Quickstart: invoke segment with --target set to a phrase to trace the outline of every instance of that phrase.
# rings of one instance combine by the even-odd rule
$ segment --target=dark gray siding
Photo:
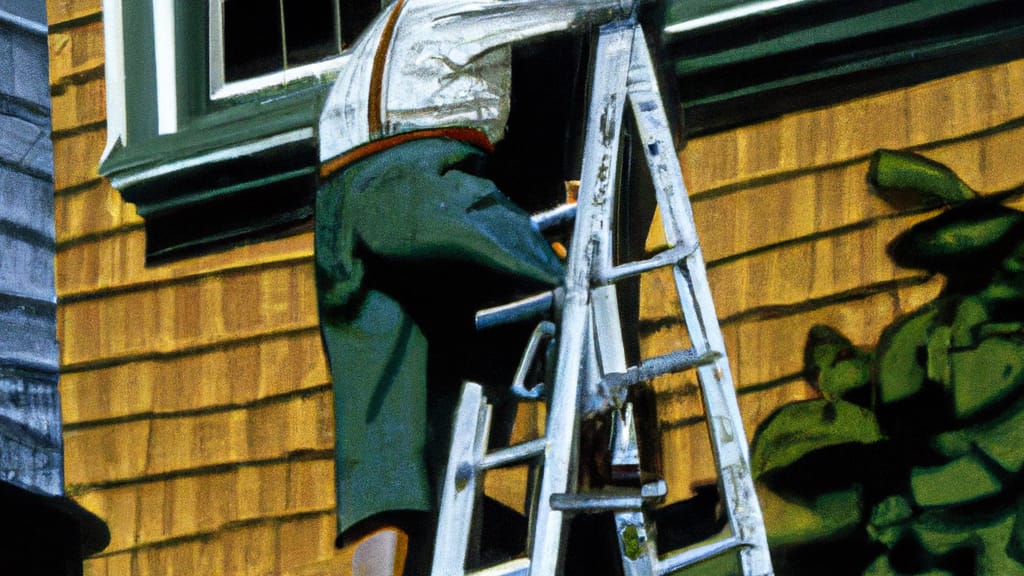
[[[57,369],[58,353],[55,335],[56,318],[54,278],[53,160],[50,127],[47,46],[44,5],[42,1],[0,0],[0,480],[48,495],[63,494],[62,445]]]

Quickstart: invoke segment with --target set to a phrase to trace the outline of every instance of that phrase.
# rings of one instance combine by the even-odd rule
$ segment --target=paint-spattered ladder
[[[459,576],[464,574],[545,576],[559,574],[564,560],[567,515],[613,510],[625,575],[666,575],[727,552],[737,552],[743,576],[764,576],[773,574],[763,522],[750,471],[748,447],[688,199],[642,28],[633,21],[608,24],[600,30],[595,53],[579,195],[563,290],[479,313],[478,324],[520,321],[557,303],[558,326],[545,319],[535,330],[513,387],[523,395],[543,396],[548,402],[544,437],[489,452],[490,407],[477,384],[467,383],[458,409],[443,492],[433,566],[433,576]],[[612,469],[640,471],[632,407],[625,401],[625,389],[664,374],[695,369],[700,384],[728,529],[715,539],[661,555],[656,548],[650,509],[666,492],[663,480],[589,493],[577,492],[578,440],[581,407],[596,403],[598,391],[614,403],[611,450]],[[530,460],[540,467],[540,485],[534,497],[527,556],[469,573],[465,567],[475,508],[479,505],[485,470]],[[691,347],[627,366],[616,283],[659,268],[671,268]],[[642,148],[651,178],[668,248],[643,261],[613,263],[614,206],[626,192],[618,192],[622,159],[629,149]],[[545,391],[524,387],[523,376],[542,342],[551,337],[557,349],[554,383]],[[620,142],[626,105],[631,109],[640,146],[624,147]]]

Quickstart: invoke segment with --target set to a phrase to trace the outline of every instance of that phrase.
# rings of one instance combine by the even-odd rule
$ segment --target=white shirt
[[[321,163],[374,140],[407,132],[450,127],[474,128],[482,132],[493,144],[502,139],[509,114],[511,73],[511,46],[515,43],[589,24],[605,23],[628,15],[632,9],[633,0],[398,0],[379,15],[352,47],[350,58],[339,74],[327,98],[319,126]]]

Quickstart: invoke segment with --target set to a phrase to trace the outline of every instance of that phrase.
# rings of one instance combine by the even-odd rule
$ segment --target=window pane
[[[334,6],[335,0],[285,0],[284,5],[287,46],[287,63],[290,68],[324,59],[339,54],[336,27],[338,16]]]
[[[356,0],[344,2],[341,7],[342,35],[343,45],[347,46],[354,42],[381,9],[382,0]]]
[[[284,65],[281,33],[280,8],[278,0],[223,0],[225,81],[239,80],[281,70]]]

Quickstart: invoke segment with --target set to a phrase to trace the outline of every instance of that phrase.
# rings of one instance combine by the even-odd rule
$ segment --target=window
[[[224,98],[255,91],[270,86],[285,84],[296,79],[319,76],[336,69],[343,50],[357,35],[359,31],[375,13],[373,2],[343,7],[341,0],[209,0],[210,55],[209,60],[211,99]]]
[[[103,0],[107,63],[108,144],[99,169],[144,218],[147,236],[147,258],[152,261],[182,256],[288,230],[310,219],[316,183],[316,126],[319,112],[334,75],[347,59],[345,49],[380,10],[381,0],[209,0],[205,3],[189,0]]]

